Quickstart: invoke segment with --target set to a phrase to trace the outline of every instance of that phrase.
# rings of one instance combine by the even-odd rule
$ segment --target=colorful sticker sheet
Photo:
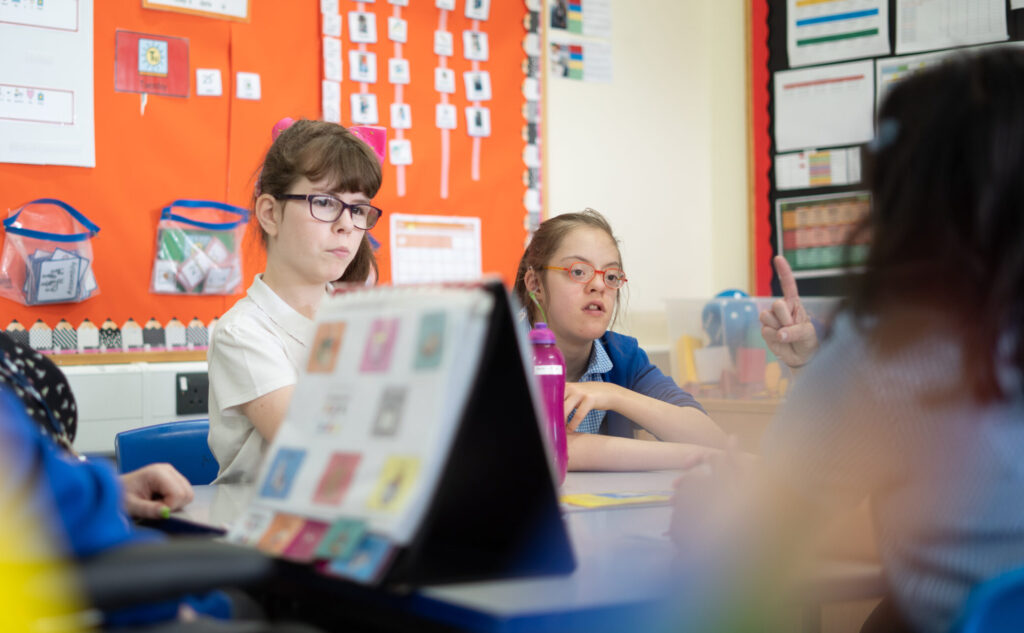
[[[258,492],[246,513],[231,527],[230,538],[291,559],[324,561],[323,572],[370,584],[378,580],[398,547],[410,543],[434,494],[478,364],[493,299],[480,288],[378,288],[346,289],[329,298],[320,308],[310,355],[297,382],[289,411],[265,458],[258,481]]]

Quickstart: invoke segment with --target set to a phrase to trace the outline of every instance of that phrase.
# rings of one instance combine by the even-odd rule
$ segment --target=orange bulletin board
[[[54,197],[73,205],[102,228],[92,243],[99,294],[83,302],[28,307],[0,298],[0,328],[15,318],[27,328],[39,318],[52,327],[63,317],[76,326],[86,317],[98,325],[109,318],[119,325],[132,318],[141,323],[151,318],[209,321],[231,307],[263,266],[263,254],[252,231],[246,236],[242,291],[238,295],[198,297],[161,295],[149,293],[159,211],[175,198],[219,200],[248,208],[259,163],[271,141],[271,126],[283,116],[320,118],[323,67],[319,0],[252,1],[248,23],[143,8],[141,0],[101,0],[94,8],[95,168],[0,163],[0,209],[6,213],[35,198]],[[380,243],[381,281],[389,281],[388,217],[392,212],[482,217],[482,259],[484,272],[497,272],[510,283],[525,239],[523,140],[523,47],[525,5],[521,2],[492,1],[488,24],[490,58],[484,65],[492,78],[491,136],[482,140],[479,180],[473,180],[469,169],[472,140],[465,131],[462,71],[470,68],[461,55],[461,33],[471,22],[462,16],[462,0],[448,18],[448,27],[456,36],[456,54],[447,61],[459,78],[459,91],[449,99],[460,112],[459,128],[452,132],[449,197],[440,198],[440,131],[435,127],[433,71],[438,62],[431,45],[439,14],[432,0],[412,0],[402,13],[409,26],[403,55],[410,60],[412,79],[403,96],[411,106],[414,126],[404,133],[413,146],[413,164],[406,167],[406,195],[399,197],[395,184],[395,167],[385,161],[383,187],[375,201],[386,213],[372,234]],[[115,35],[118,29],[188,39],[190,88],[188,98],[149,95],[143,112],[140,94],[114,91]],[[378,97],[382,125],[387,126],[393,86],[387,82],[387,62],[391,49],[384,26],[393,6],[383,0],[361,6],[378,13],[379,43],[367,45],[380,59],[378,82],[370,88]],[[224,93],[218,97],[195,96],[195,69],[220,69]],[[234,81],[236,71],[260,74],[261,100],[236,99]],[[348,93],[357,85],[345,80],[342,84],[342,124],[349,123]],[[362,3],[340,2],[342,14]],[[344,56],[350,46],[342,35]]]

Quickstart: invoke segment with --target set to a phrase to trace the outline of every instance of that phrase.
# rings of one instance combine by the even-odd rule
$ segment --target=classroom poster
[[[902,54],[1007,40],[1006,0],[896,0],[896,53]]]
[[[611,5],[610,0],[547,0],[549,25],[551,32],[560,31],[592,37],[611,38]]]
[[[861,154],[859,146],[827,150],[810,150],[788,154],[778,154],[775,158],[775,168],[776,186],[777,190],[801,189],[814,187],[837,186],[861,182]]]
[[[0,162],[95,167],[93,76],[93,0],[52,0],[48,2],[0,2],[0,96]]]
[[[876,70],[876,104],[880,106],[888,91],[900,81],[917,72],[936,65],[940,63],[949,56],[965,52],[973,52],[994,47],[1019,47],[1024,46],[1024,42],[1011,42],[958,49],[936,51],[934,52],[883,58],[875,60]]]
[[[776,223],[781,229],[778,234],[777,253],[785,257],[789,263],[797,279],[812,277],[830,276],[842,273],[847,265],[856,266],[865,262],[868,246],[867,235],[861,235],[857,243],[847,248],[853,229],[867,216],[870,206],[870,192],[860,191],[814,196],[780,198],[776,204]]]
[[[116,34],[115,57],[115,90],[123,92],[135,92],[148,94],[184,97],[189,96],[190,77],[188,40],[182,38],[118,30]]]
[[[206,0],[142,0],[143,8],[178,12],[197,16],[245,22],[249,21],[251,0],[220,0],[213,2]]]
[[[550,77],[585,81],[610,83],[612,79],[612,50],[609,43],[577,40],[552,35],[549,39]]]
[[[390,216],[392,282],[397,285],[403,284],[478,280],[482,276],[481,257],[481,218],[400,214]]]
[[[775,131],[776,150],[782,152],[808,148],[858,144],[871,140],[874,135],[874,65],[872,61],[862,61],[777,72],[774,77]]]
[[[787,0],[787,48],[790,67],[794,67],[873,56],[890,54],[888,0],[831,0],[827,2],[810,2],[806,0]]]

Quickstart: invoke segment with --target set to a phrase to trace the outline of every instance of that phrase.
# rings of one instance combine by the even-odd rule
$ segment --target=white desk
[[[672,509],[665,505],[636,507],[624,506],[603,509],[569,510],[564,516],[577,560],[577,570],[567,576],[466,583],[423,587],[400,604],[420,616],[467,630],[490,631],[566,631],[625,630],[647,630],[642,620],[648,618],[653,626],[662,606],[678,607],[682,596],[700,594],[680,587],[679,570],[684,561],[675,560],[675,548],[665,535]],[[829,562],[810,580],[809,607],[816,608],[822,603],[880,597],[884,591],[880,567],[873,563]],[[563,494],[589,492],[658,491],[669,490],[676,473],[654,472],[646,473],[570,473],[562,490]],[[224,525],[243,508],[252,492],[252,487],[228,486],[198,486],[195,501],[176,516],[205,525]]]

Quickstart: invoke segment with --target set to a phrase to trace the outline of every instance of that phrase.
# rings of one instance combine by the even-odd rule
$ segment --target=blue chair
[[[218,473],[218,464],[209,448],[207,441],[209,423],[207,419],[164,423],[122,432],[115,435],[115,453],[118,472],[125,473],[155,462],[169,462],[194,485],[210,484]]]
[[[1004,573],[980,584],[971,592],[961,612],[958,623],[952,628],[955,633],[994,633],[1015,632],[1024,630],[1024,568]]]

